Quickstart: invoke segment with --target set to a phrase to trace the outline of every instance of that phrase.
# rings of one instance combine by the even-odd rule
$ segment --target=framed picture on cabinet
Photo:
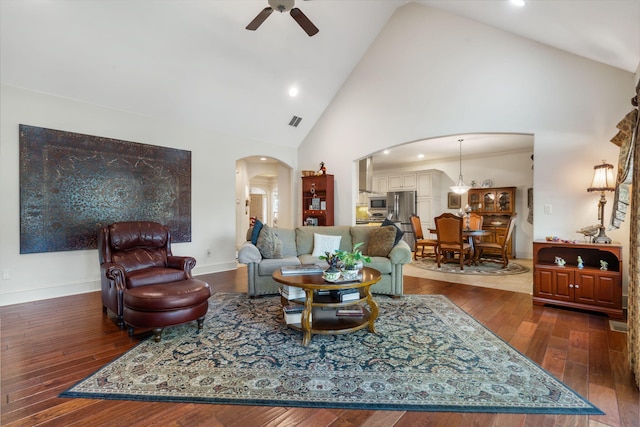
[[[448,209],[460,209],[461,207],[461,195],[457,194],[453,192],[448,192]]]

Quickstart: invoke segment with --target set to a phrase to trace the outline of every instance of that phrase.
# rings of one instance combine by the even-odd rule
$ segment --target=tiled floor
[[[410,264],[404,266],[404,275],[408,276],[433,279],[476,286],[492,288],[524,293],[532,294],[533,280],[532,259],[516,259],[511,261],[530,268],[528,272],[521,274],[494,276],[487,276],[456,274],[435,272],[411,266]]]

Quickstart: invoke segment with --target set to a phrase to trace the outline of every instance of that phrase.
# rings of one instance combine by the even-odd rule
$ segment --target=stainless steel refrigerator
[[[413,250],[415,241],[415,237],[412,230],[410,220],[410,216],[416,213],[417,209],[417,191],[398,191],[396,192],[387,192],[387,204],[388,218],[399,226],[404,233],[403,239],[406,241]]]

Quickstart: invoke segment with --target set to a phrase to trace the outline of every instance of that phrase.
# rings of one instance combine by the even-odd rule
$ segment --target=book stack
[[[341,302],[351,301],[360,299],[360,293],[359,289],[355,288],[346,289],[334,290],[331,291],[331,296],[335,299]]]
[[[304,289],[288,285],[284,285],[280,288],[280,292],[283,297],[288,300],[296,300],[300,299],[305,300],[305,294]]]
[[[363,307],[359,306],[353,306],[349,307],[336,310],[336,316],[341,317],[363,317],[364,315],[364,311]]]
[[[300,305],[288,305],[283,307],[284,317],[286,324],[301,324],[301,320],[302,314],[304,308]],[[312,320],[312,316],[310,316],[310,321]]]
[[[323,271],[322,267],[316,264],[298,264],[300,265],[281,266],[281,273],[283,276],[288,275],[300,275],[317,274],[321,274]]]

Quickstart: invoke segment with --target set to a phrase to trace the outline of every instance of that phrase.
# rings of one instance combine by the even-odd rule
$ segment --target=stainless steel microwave
[[[386,196],[381,195],[379,196],[369,196],[369,203],[368,205],[369,209],[386,210],[387,206],[387,201]]]

